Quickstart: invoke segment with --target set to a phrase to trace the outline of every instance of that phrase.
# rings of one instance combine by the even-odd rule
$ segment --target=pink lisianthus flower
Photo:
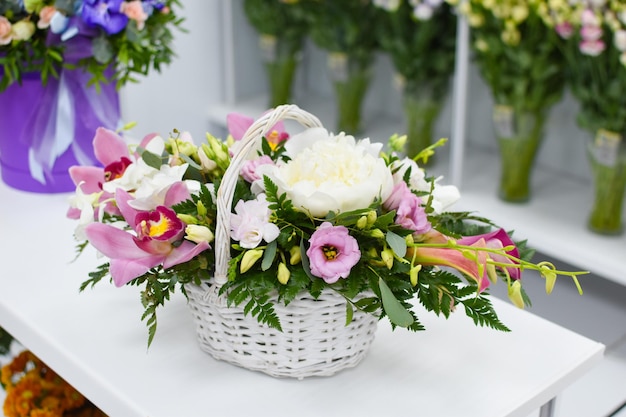
[[[494,249],[501,249],[507,247],[513,247],[505,253],[516,258],[519,259],[519,252],[514,242],[504,229],[499,229],[489,233],[480,235],[463,237],[457,241],[458,244],[465,245],[471,245],[480,240],[484,240],[487,248]],[[511,278],[517,280],[521,278],[521,272],[519,268],[515,266],[519,264],[505,256],[491,253],[489,256],[494,261],[500,263],[513,265],[510,267],[504,267]]]
[[[266,164],[274,165],[274,161],[267,155],[263,155],[256,159],[250,160],[246,160],[241,170],[241,175],[247,182],[252,183],[261,179],[263,177],[257,172],[257,168],[262,165],[268,165]]]
[[[388,210],[396,210],[396,214],[395,223],[408,230],[412,230],[417,234],[424,234],[430,230],[431,226],[424,208],[421,205],[421,199],[410,190],[403,180],[395,185],[388,199],[382,205]]]
[[[347,278],[353,266],[357,264],[361,256],[357,241],[354,237],[350,236],[347,228],[343,226],[334,226],[328,222],[324,222],[320,226],[312,235],[309,240],[310,246],[306,253],[309,259],[310,268],[312,275],[322,278],[325,282],[331,284],[337,282],[339,278]]]
[[[244,201],[242,200],[238,201],[235,207],[235,214],[231,215],[230,226],[232,239],[239,242],[242,248],[250,249],[255,248],[264,240],[269,243],[276,239],[280,232],[277,226],[269,221],[271,212],[265,194],[261,194],[254,200]]]
[[[129,193],[121,189],[116,190],[115,200],[124,218],[134,233],[119,229],[110,224],[96,223],[89,224],[85,228],[85,234],[92,245],[99,251],[110,259],[110,273],[114,283],[119,287],[144,274],[154,267],[161,265],[166,269],[189,260],[210,247],[208,242],[193,243],[183,239],[186,224],[177,218],[176,213],[169,207],[190,198],[189,192],[183,181],[171,185],[167,193],[164,206],[160,206],[152,211],[139,211],[133,208],[129,203],[133,198]]]

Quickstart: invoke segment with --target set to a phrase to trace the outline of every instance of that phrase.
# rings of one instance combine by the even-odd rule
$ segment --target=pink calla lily
[[[185,224],[179,221],[164,224],[170,227],[174,225],[177,230],[171,230],[165,227],[162,234],[166,236],[173,235],[171,239],[163,239],[158,236],[143,235],[137,236],[127,231],[119,229],[109,224],[93,223],[86,226],[85,233],[91,244],[98,250],[110,259],[110,273],[114,283],[119,287],[124,285],[133,279],[144,274],[154,267],[161,265],[166,269],[189,260],[210,247],[206,241],[196,244],[186,240],[181,240]],[[134,197],[119,188],[116,192],[116,203],[129,226],[135,230],[144,225],[138,225],[138,221],[145,220],[147,212],[135,210],[128,204]],[[160,206],[157,211],[170,211],[175,218],[175,213],[167,207],[189,198],[189,192],[181,181],[172,185],[165,196],[165,206]]]
[[[474,260],[467,257],[458,249],[445,247],[439,248],[415,246],[407,251],[407,259],[414,259],[416,263],[427,266],[441,266],[450,267],[462,273],[468,277],[476,281],[481,292],[487,288],[490,283],[487,273],[487,253],[483,251],[475,251],[478,258]],[[484,239],[479,239],[467,246],[482,248],[486,247],[486,243]]]
[[[501,228],[492,232],[480,235],[463,237],[457,241],[458,244],[465,245],[471,245],[482,239],[486,242],[486,247],[493,249],[500,249],[511,246],[514,248],[506,252],[509,255],[519,259],[519,252],[514,242],[504,229]],[[496,262],[514,265],[518,265],[512,260],[505,256],[494,254],[489,254],[490,258]],[[515,266],[506,267],[506,270],[512,279],[517,280],[521,278],[521,272],[519,268]]]

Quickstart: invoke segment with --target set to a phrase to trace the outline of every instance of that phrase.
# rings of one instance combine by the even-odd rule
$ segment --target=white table
[[[460,311],[448,320],[427,313],[420,316],[428,331],[415,333],[398,330],[393,332],[382,322],[369,354],[359,366],[332,377],[297,380],[276,379],[214,360],[197,347],[191,316],[180,294],[160,312],[156,339],[148,351],[146,343],[147,330],[139,318],[142,312],[137,287],[116,288],[105,282],[79,295],[78,289],[88,272],[101,262],[90,252],[73,263],[75,241],[72,236],[75,222],[65,219],[67,195],[40,195],[15,191],[1,184],[0,192],[0,324],[97,405],[112,417],[141,416],[287,416],[416,415],[430,417],[525,417],[542,406],[542,414],[549,415],[551,400],[601,359],[605,346],[496,299],[494,304],[501,318],[513,331],[508,334],[477,327]]]

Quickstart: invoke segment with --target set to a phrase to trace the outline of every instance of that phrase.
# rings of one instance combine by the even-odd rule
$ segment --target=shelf
[[[529,245],[542,253],[598,276],[626,285],[626,273],[622,257],[626,250],[626,236],[605,236],[592,233],[586,227],[587,216],[591,208],[593,193],[592,183],[538,166],[533,173],[532,189],[533,195],[530,202],[521,204],[506,203],[496,197],[499,172],[499,157],[493,149],[468,144],[465,148],[461,184],[457,184],[461,190],[462,199],[451,209],[475,211],[497,223],[508,230],[514,230],[516,239],[528,239]],[[227,113],[239,112],[251,117],[259,117],[266,109],[266,96],[257,96],[232,105],[215,105],[209,109],[208,119],[215,125],[224,127]],[[369,137],[376,141],[385,141],[392,133],[402,133],[401,121],[367,113],[363,116],[366,121],[365,132],[361,137]],[[331,131],[334,121],[334,103],[326,98],[310,96],[300,107],[316,115]],[[429,170],[429,174],[452,178],[447,164],[449,152],[444,148],[437,154],[442,156],[436,166]]]

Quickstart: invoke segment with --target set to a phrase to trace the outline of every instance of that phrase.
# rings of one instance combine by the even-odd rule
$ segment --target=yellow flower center
[[[323,246],[322,249],[327,260],[334,260],[337,256],[338,255],[338,251],[336,247],[332,246]]]

